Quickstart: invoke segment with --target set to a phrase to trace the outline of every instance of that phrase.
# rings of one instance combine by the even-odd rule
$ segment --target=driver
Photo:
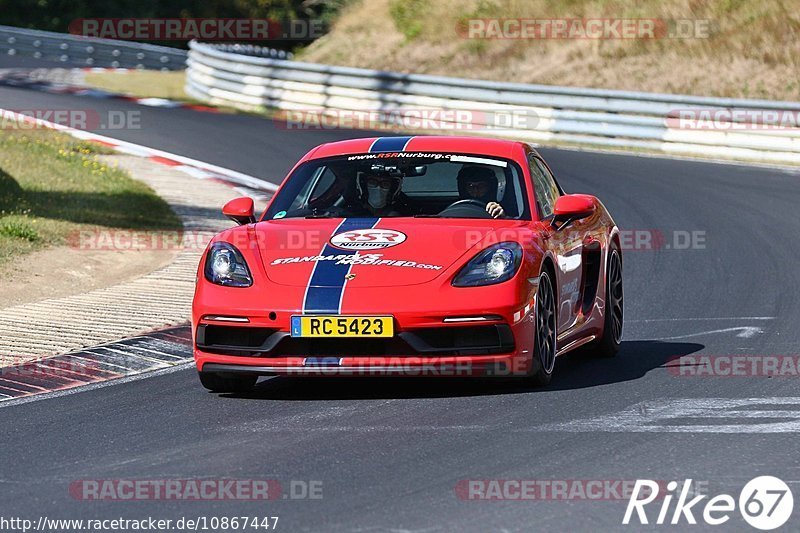
[[[377,175],[365,173],[359,177],[359,184],[360,198],[363,209],[371,215],[379,217],[390,216],[401,216],[397,209],[400,207],[398,200],[402,186],[403,177],[395,175]]]
[[[503,208],[496,200],[498,188],[498,181],[493,170],[489,168],[481,166],[465,166],[459,172],[457,177],[459,194],[462,199],[471,200],[475,200],[486,204],[485,209],[493,218],[505,218],[505,212]]]

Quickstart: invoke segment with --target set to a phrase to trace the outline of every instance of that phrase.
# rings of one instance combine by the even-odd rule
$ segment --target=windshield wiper
[[[438,218],[441,216],[438,214],[418,214],[414,215],[414,218]]]

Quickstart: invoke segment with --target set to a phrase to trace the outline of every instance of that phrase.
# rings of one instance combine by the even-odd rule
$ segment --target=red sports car
[[[549,383],[557,356],[589,343],[599,356],[613,356],[619,348],[623,322],[622,260],[618,227],[596,196],[564,193],[540,155],[528,144],[507,140],[426,136],[355,139],[324,144],[311,150],[293,168],[258,220],[250,198],[238,198],[225,205],[222,212],[240,225],[216,235],[205,252],[199,268],[192,317],[195,360],[202,384],[212,391],[243,391],[254,386],[259,375],[525,376],[537,385]]]

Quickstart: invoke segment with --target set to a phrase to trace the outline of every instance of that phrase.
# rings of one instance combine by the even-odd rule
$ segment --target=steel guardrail
[[[464,133],[465,131],[542,143],[555,142],[653,150],[664,152],[781,163],[800,163],[800,130],[794,122],[786,126],[785,117],[800,117],[800,102],[724,98],[526,84],[400,73],[299,62],[260,54],[237,53],[235,48],[192,41],[187,62],[186,92],[192,97],[212,103],[246,109],[276,108],[289,112],[315,110],[330,114],[345,112],[396,115],[411,110],[460,111],[446,130]],[[723,120],[704,121],[703,112],[728,117]],[[688,113],[698,118],[686,124],[680,120]]]
[[[188,51],[180,49],[128,41],[96,38],[0,25],[0,54],[13,55],[42,59],[63,63],[65,67],[150,69],[165,70],[184,70]]]

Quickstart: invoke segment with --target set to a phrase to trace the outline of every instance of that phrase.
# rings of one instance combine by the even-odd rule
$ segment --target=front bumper
[[[221,324],[201,318],[194,331],[194,355],[198,370],[202,372],[248,373],[263,375],[348,376],[444,376],[467,377],[523,375],[529,371],[533,336],[533,323],[527,315],[515,323],[509,323],[496,314],[493,319],[477,323],[440,324],[436,327],[397,328],[395,337],[382,339],[341,338],[337,339],[303,338],[291,337],[288,327],[266,327],[262,324]]]
[[[302,314],[296,305],[303,300],[297,289],[271,285],[268,290],[255,287],[241,290],[211,285],[200,280],[196,291],[192,315],[194,354],[198,370],[202,372],[245,372],[266,375],[325,375],[455,376],[522,375],[530,370],[534,337],[533,308],[533,290],[529,284],[505,283],[493,286],[454,290],[447,281],[440,286],[349,288],[350,301],[341,314],[353,316],[388,315],[393,316],[395,336],[388,339],[320,339],[294,338],[290,336],[291,316]]]
[[[499,377],[516,375],[510,371],[512,363],[508,356],[496,358],[476,360],[471,358],[454,361],[407,358],[388,359],[382,358],[349,358],[318,360],[309,366],[308,358],[298,361],[276,361],[271,365],[254,365],[211,363],[204,364],[202,371],[207,372],[234,374],[253,374],[265,376],[296,376],[317,377],[338,376],[361,377],[386,376],[421,377]]]
[[[515,347],[514,337],[510,325],[497,321],[493,323],[433,328],[417,328],[399,332],[392,338],[304,338],[292,337],[289,332],[274,328],[248,327],[202,323],[196,328],[195,345],[198,350],[212,354],[251,357],[267,357],[294,356],[327,357],[346,355],[417,356],[455,356],[501,354],[513,352]]]

